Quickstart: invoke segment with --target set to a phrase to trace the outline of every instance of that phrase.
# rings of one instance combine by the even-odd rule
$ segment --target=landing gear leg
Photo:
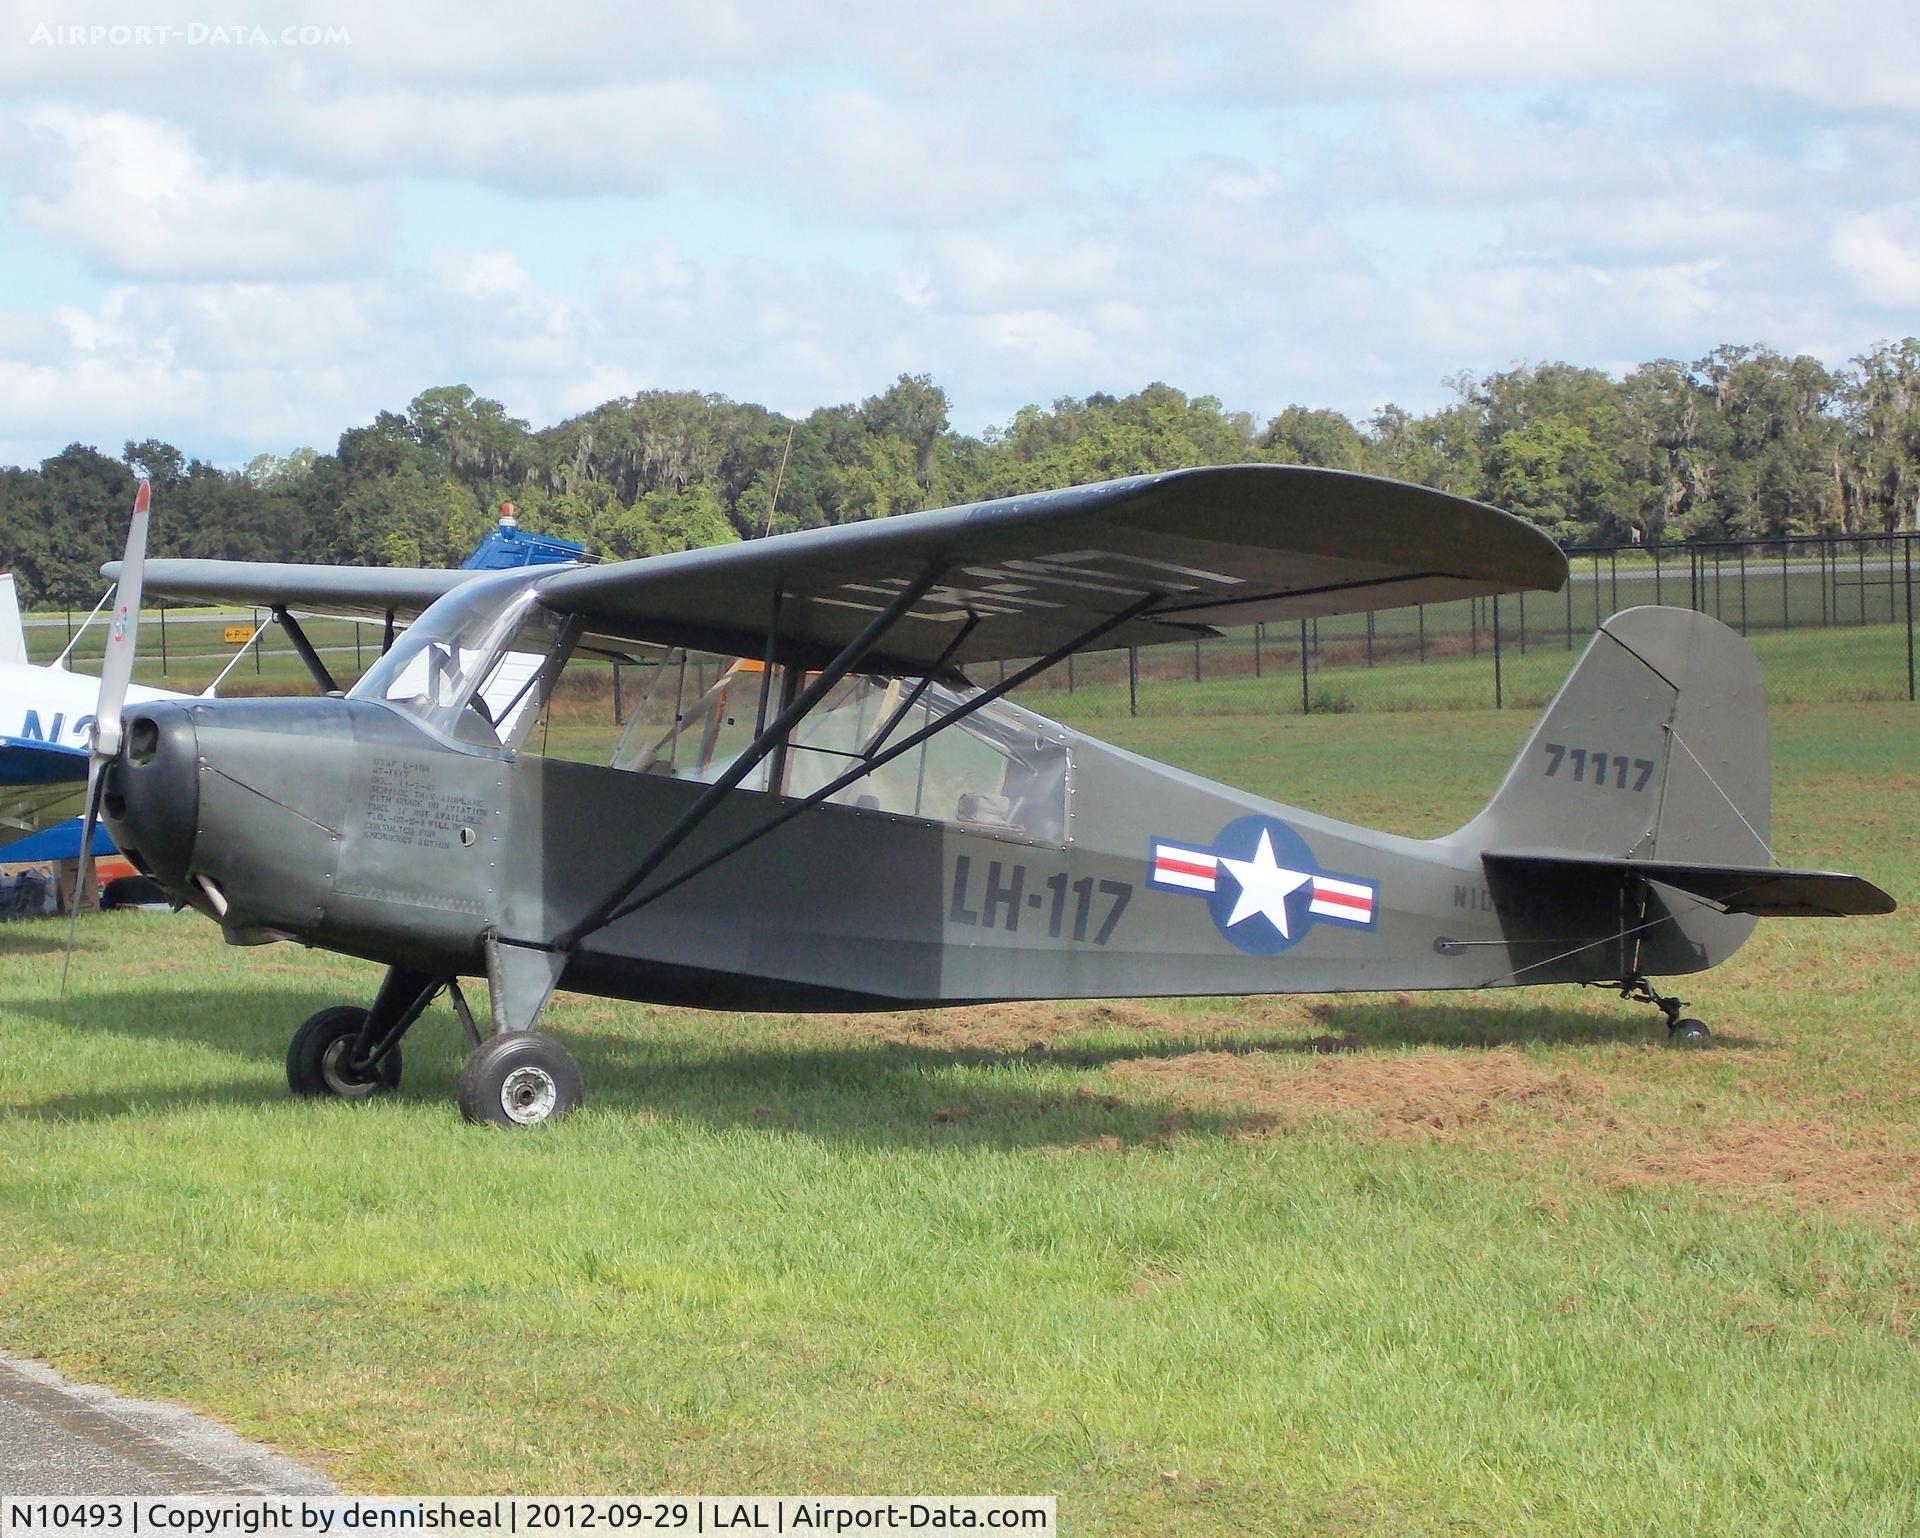
[[[1619,988],[1621,997],[1647,1002],[1659,1008],[1666,1017],[1669,1034],[1669,1045],[1677,1047],[1701,1047],[1711,1043],[1711,1032],[1702,1020],[1681,1015],[1686,1001],[1658,993],[1644,976],[1636,976],[1623,980]]]
[[[504,942],[490,935],[486,947],[494,1035],[477,1046],[460,1073],[458,1096],[462,1116],[469,1122],[509,1127],[541,1125],[579,1107],[583,1101],[582,1076],[572,1058],[557,1041],[532,1031],[566,965],[564,953]]]
[[[398,1085],[401,1072],[400,1040],[449,980],[435,975],[397,967],[389,970],[369,1009],[341,1005],[320,1011],[304,1022],[291,1039],[286,1061],[289,1087],[296,1096],[362,1099]]]

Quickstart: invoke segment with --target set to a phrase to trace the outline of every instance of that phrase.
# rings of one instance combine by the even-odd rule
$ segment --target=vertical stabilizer
[[[1613,615],[1593,639],[1486,809],[1455,837],[1484,850],[1547,850],[1625,858],[1766,865],[1770,811],[1768,742],[1763,681],[1753,655],[1738,635],[1712,618],[1684,609],[1645,606]]]
[[[24,663],[28,661],[14,578],[11,573],[0,573],[0,662]]]

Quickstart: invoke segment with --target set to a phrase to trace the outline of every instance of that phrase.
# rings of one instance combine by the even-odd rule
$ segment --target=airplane
[[[1561,587],[1568,563],[1545,533],[1501,511],[1425,488],[1314,467],[1246,466],[1181,470],[613,564],[482,574],[143,560],[143,514],[120,568],[122,607],[96,713],[89,799],[130,861],[240,945],[290,939],[384,966],[370,1004],[323,1008],[292,1032],[286,1074],[295,1095],[361,1099],[400,1082],[402,1038],[443,991],[471,1040],[457,1101],[470,1122],[539,1126],[583,1103],[581,1073],[561,1043],[535,1029],[554,990],[726,1010],[873,1010],[1023,1000],[1600,984],[1661,1009],[1675,1043],[1704,1043],[1709,1030],[1652,982],[1726,962],[1762,918],[1889,913],[1894,900],[1858,875],[1780,867],[1772,858],[1763,680],[1741,638],[1708,616],[1674,608],[1630,608],[1602,625],[1485,809],[1454,834],[1422,841],[1350,825],[1170,768],[1054,723],[1013,702],[1011,691],[1074,653],[1209,636],[1215,627]],[[417,615],[386,656],[342,697],[121,704],[144,574],[145,586],[167,596]],[[598,657],[647,664],[647,693],[609,753],[583,763],[551,749],[557,686]],[[483,692],[500,658],[519,652],[543,659],[519,690],[532,703],[505,732]],[[476,1023],[461,981],[488,981],[490,1031]]]
[[[79,858],[82,827],[77,811],[87,773],[87,746],[99,684],[96,678],[71,671],[67,664],[75,644],[108,600],[104,597],[54,663],[39,666],[30,662],[12,573],[0,573],[0,836],[23,835],[0,846],[0,864],[70,861]],[[575,542],[519,530],[512,503],[503,503],[498,525],[487,532],[460,570],[490,571],[582,561],[585,549]],[[189,698],[181,692],[129,684],[127,698],[134,703]],[[308,644],[294,617],[276,610],[268,622],[281,621],[299,649]],[[213,696],[246,649],[240,648],[204,694]],[[516,687],[509,669],[499,680],[499,687]],[[383,615],[363,613],[354,618],[379,621]],[[112,853],[110,839],[97,852]]]

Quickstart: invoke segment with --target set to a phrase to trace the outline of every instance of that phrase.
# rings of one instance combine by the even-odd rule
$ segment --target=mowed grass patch
[[[1646,1008],[1579,991],[1000,1008],[869,1017],[721,1017],[565,997],[549,1018],[587,1070],[589,1110],[530,1138],[463,1128],[449,1102],[463,1048],[443,1008],[411,1037],[400,1096],[364,1107],[288,1103],[279,1060],[292,1025],[317,1006],[370,992],[373,969],[288,948],[234,952],[191,917],[125,916],[84,924],[72,1001],[56,1008],[59,925],[0,930],[0,1343],[133,1392],[180,1397],[320,1464],[353,1488],[404,1490],[1049,1490],[1074,1531],[1909,1532],[1920,1519],[1913,1237],[1898,1160],[1914,1148],[1913,921],[1770,926],[1727,967],[1681,987],[1722,1035],[1715,1052],[1667,1053]],[[1111,723],[1125,744],[1285,799],[1419,834],[1461,822],[1499,778],[1530,722],[1493,712],[1392,719]],[[1787,710],[1775,722],[1782,857],[1862,869],[1906,899],[1920,894],[1910,823],[1912,712],[1876,706]],[[1853,1145],[1892,1162],[1857,1166],[1868,1200],[1729,1160],[1724,1137],[1799,1127],[1814,1165]]]

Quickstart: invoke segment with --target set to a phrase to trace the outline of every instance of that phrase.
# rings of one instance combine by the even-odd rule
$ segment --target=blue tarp
[[[0,864],[31,863],[78,859],[83,819],[75,817],[40,830],[0,849]],[[95,830],[94,849],[96,856],[117,854],[117,847],[102,822]]]
[[[585,553],[582,545],[556,537],[530,533],[503,525],[489,532],[475,551],[461,566],[467,570],[503,570],[580,560]]]

